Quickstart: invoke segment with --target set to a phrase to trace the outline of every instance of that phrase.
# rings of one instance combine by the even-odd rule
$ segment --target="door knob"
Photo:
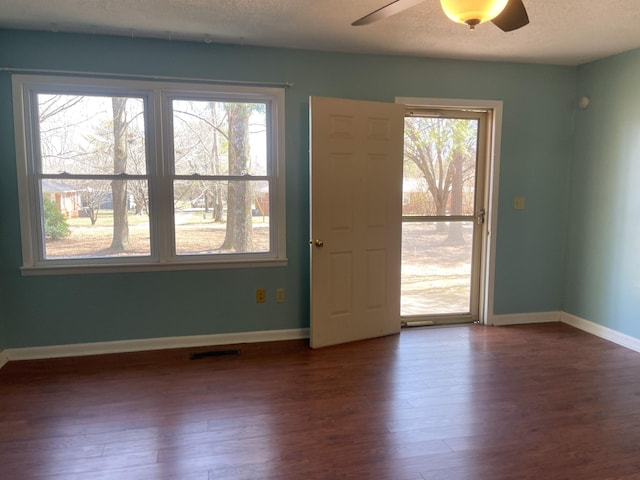
[[[314,245],[319,248],[322,247],[323,247],[324,243],[322,240],[317,239],[314,241]]]

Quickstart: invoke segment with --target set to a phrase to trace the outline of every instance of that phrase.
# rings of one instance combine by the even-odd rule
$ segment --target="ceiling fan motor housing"
[[[472,29],[479,24],[493,19],[499,15],[506,7],[508,0],[440,0],[442,8],[446,15],[455,22],[469,25]]]

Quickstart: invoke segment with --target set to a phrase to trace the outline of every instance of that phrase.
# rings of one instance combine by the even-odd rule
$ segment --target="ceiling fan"
[[[490,21],[503,31],[508,32],[519,29],[529,23],[528,15],[522,0],[440,0],[442,8],[447,16],[455,22],[466,24],[473,30],[477,24]],[[351,25],[356,26],[366,25],[393,15],[425,1],[426,0],[396,0],[354,21]]]

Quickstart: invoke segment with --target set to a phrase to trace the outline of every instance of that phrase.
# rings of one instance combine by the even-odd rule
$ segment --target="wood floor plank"
[[[0,371],[0,480],[151,479],[209,480],[214,479],[297,479],[498,480],[526,479],[640,480],[640,355],[560,323],[506,327],[467,326],[408,330],[399,335],[311,351],[303,340],[237,346],[241,355],[190,360],[190,354],[216,347],[47,360],[10,362]]]

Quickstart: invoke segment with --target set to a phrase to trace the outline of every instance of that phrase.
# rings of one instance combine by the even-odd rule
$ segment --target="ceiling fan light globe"
[[[444,12],[452,21],[463,24],[468,24],[472,29],[475,25],[489,21],[495,18],[503,11],[509,0],[440,0],[441,5]]]

